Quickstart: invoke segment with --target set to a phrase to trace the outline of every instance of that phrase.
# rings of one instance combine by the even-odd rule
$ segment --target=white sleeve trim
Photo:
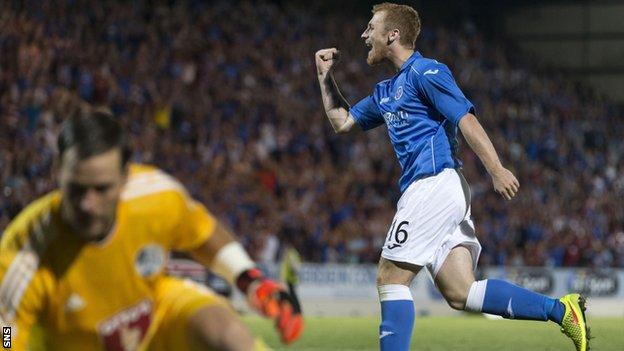
[[[255,267],[255,263],[251,259],[243,247],[239,242],[230,242],[220,249],[217,253],[212,265],[211,270],[222,277],[234,287],[236,284],[236,280],[241,273],[247,270]]]

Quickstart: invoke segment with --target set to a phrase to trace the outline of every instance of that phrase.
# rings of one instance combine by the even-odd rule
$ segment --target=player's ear
[[[400,33],[398,29],[395,29],[388,31],[387,41],[387,45],[389,45],[396,41],[398,41],[400,37]]]

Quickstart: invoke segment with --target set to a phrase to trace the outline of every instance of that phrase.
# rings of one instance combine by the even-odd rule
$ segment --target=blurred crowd
[[[343,52],[336,76],[344,95],[352,104],[371,92],[375,83],[394,74],[388,67],[368,67],[365,62],[366,48],[359,37],[369,18],[365,15],[327,13],[314,4],[299,5],[259,2],[128,2],[63,1],[59,2],[0,2],[0,232],[27,203],[54,188],[55,143],[59,125],[77,103],[108,107],[133,136],[135,161],[155,164],[181,180],[192,194],[234,229],[251,253],[260,261],[273,261],[286,245],[294,245],[308,262],[376,262],[399,197],[398,185],[399,169],[384,127],[365,133],[335,135],[324,117],[312,55],[320,48],[336,46]],[[518,198],[507,202],[493,191],[490,178],[464,141],[461,153],[465,174],[472,187],[472,211],[483,248],[481,265],[624,267],[624,119],[621,111],[607,100],[552,73],[541,74],[506,43],[488,41],[469,22],[455,30],[427,26],[427,18],[417,45],[422,54],[448,64],[461,88],[476,106],[477,113],[505,164],[513,170],[522,184]]]

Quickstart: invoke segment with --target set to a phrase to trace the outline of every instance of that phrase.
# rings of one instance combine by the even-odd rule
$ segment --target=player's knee
[[[466,305],[467,297],[467,293],[457,289],[457,290],[443,292],[444,297],[450,307],[456,310],[464,310]]]
[[[227,309],[221,306],[215,306],[202,310],[191,319],[190,326],[192,334],[197,343],[203,348],[211,347],[221,350],[253,350],[254,340],[253,336],[244,324],[231,312]]]
[[[464,310],[465,308],[465,300],[464,302],[457,300],[447,300],[448,303],[450,307],[456,310]]]
[[[377,286],[386,285],[384,284],[389,284],[391,274],[390,274],[389,270],[381,265],[378,269],[376,279]]]
[[[210,332],[210,340],[204,340],[206,344],[208,344],[220,350],[247,350],[252,351],[254,342],[253,337],[246,327],[240,322],[236,320],[232,320],[228,321],[221,321],[224,322],[218,333]]]
[[[254,339],[252,335],[246,327],[239,320],[234,320],[227,324],[230,324],[224,329],[225,331],[223,335],[223,344],[229,346],[233,350],[253,350]]]
[[[377,286],[388,284],[388,278],[386,272],[382,272],[381,268],[380,268],[377,273],[376,280]]]
[[[405,276],[397,272],[390,269],[379,269],[378,273],[376,278],[377,286],[380,286],[388,284],[396,284],[409,285],[411,280],[409,276]]]
[[[379,266],[377,274],[376,281],[378,286],[389,284],[400,284],[409,286],[414,277],[418,271],[419,267],[413,267],[415,268],[404,266],[400,267],[396,264],[386,260],[382,259]]]

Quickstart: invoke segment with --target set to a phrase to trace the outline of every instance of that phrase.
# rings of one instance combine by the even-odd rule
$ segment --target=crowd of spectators
[[[143,1],[119,2],[66,1],[59,2],[0,2],[0,232],[27,203],[55,187],[53,168],[56,154],[55,139],[63,118],[79,102],[108,107],[133,136],[135,161],[155,164],[178,178],[198,200],[231,226],[257,260],[272,261],[285,243],[294,245],[308,262],[376,262],[398,200],[399,168],[383,126],[369,133],[334,134],[324,116],[312,57],[317,49],[337,45],[344,55],[336,75],[344,95],[353,103],[371,92],[376,82],[393,74],[389,67],[368,67],[365,62],[366,49],[359,37],[369,17],[323,12],[313,4],[301,5],[230,1],[163,3]],[[505,44],[486,40],[469,22],[457,29],[428,27],[426,19],[416,49],[447,64],[476,109],[504,163],[514,171],[522,185],[517,199],[506,201],[492,190],[491,180],[465,142],[461,149],[464,173],[472,186],[472,211],[483,248],[481,265],[624,267],[624,117],[611,102],[554,74],[541,74]]]

